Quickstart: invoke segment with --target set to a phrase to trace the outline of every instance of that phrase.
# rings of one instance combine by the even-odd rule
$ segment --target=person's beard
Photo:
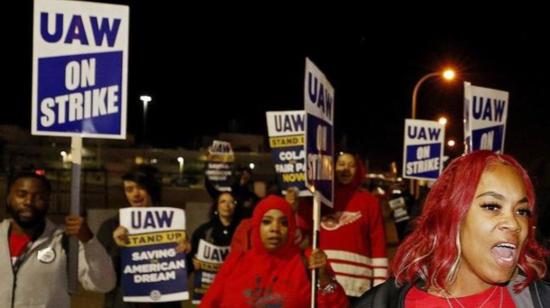
[[[19,211],[14,210],[13,206],[7,203],[7,212],[20,227],[24,229],[33,229],[44,224],[46,213],[46,209],[43,210],[34,208],[30,208],[33,214],[31,218],[21,217],[18,212]]]

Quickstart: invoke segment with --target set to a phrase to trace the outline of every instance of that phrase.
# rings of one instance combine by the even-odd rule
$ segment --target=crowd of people
[[[545,281],[548,252],[536,239],[537,212],[533,185],[525,169],[513,157],[486,151],[477,151],[458,158],[448,165],[428,192],[418,218],[412,219],[407,232],[390,263],[387,255],[384,221],[379,199],[362,187],[366,170],[358,156],[348,153],[339,154],[334,165],[335,185],[333,207],[322,207],[318,249],[312,249],[312,201],[310,197],[299,197],[296,188],[286,189],[284,196],[272,194],[260,199],[247,188],[250,174],[245,174],[230,191],[209,190],[212,200],[209,218],[191,234],[186,234],[175,244],[177,253],[186,254],[187,273],[192,276],[208,272],[214,280],[205,287],[189,287],[201,307],[306,307],[310,305],[313,286],[317,307],[550,307],[549,285]],[[124,302],[121,284],[121,250],[128,242],[128,231],[116,216],[104,221],[94,236],[83,216],[69,215],[60,227],[47,218],[51,185],[46,177],[33,172],[22,172],[14,175],[9,181],[6,206],[9,216],[0,223],[1,248],[0,265],[4,277],[0,282],[0,307],[70,307],[67,277],[68,238],[78,238],[78,280],[86,290],[105,293],[103,307],[181,307],[182,302],[142,303]],[[141,208],[161,205],[161,183],[154,167],[140,165],[123,176],[123,188],[129,207]],[[223,262],[215,266],[204,262],[199,255],[199,247],[206,244],[229,252]],[[311,270],[317,271],[317,281],[311,281]]]

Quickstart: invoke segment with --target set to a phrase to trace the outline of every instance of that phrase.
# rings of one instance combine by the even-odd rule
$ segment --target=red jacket
[[[358,297],[370,288],[383,282],[387,277],[388,261],[386,251],[385,231],[383,218],[377,198],[360,188],[365,173],[365,169],[360,160],[356,158],[356,172],[353,181],[346,186],[336,182],[334,205],[332,209],[325,207],[321,218],[319,246],[327,255],[331,266],[336,274],[336,278],[343,288],[348,296]],[[312,217],[311,206],[300,206],[299,213],[306,221]]]
[[[262,218],[267,211],[273,209],[281,210],[288,219],[288,238],[293,238],[296,226],[294,215],[289,205],[284,199],[274,196],[269,196],[260,202],[254,211],[252,222],[252,249],[247,251],[234,251],[228,256],[214,282],[204,297],[200,307],[263,307],[271,305],[284,308],[299,307],[308,307],[310,303],[310,290],[311,286],[303,257],[298,247],[291,241],[287,240],[283,247],[274,252],[268,252],[261,242],[259,230]],[[317,292],[318,307],[349,307],[347,299],[341,287],[337,285],[336,292],[324,294]]]
[[[386,245],[383,219],[380,207],[376,198],[367,192],[363,191],[356,191],[345,208],[330,215],[324,215],[321,221],[320,240],[320,247],[327,255],[332,268],[335,272],[337,280],[344,288],[348,296],[359,296],[372,287],[385,281],[387,277],[388,260],[386,253]]]

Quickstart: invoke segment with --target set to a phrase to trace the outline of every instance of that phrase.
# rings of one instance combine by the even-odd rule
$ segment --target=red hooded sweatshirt
[[[288,240],[293,238],[296,226],[294,215],[289,205],[283,198],[275,196],[268,196],[259,203],[255,209],[252,219],[253,228],[252,237],[252,249],[246,252],[240,251],[229,255],[202,301],[200,307],[283,307],[287,308],[296,307],[308,307],[310,303],[310,290],[311,286],[303,257],[299,249],[293,242]],[[288,218],[288,234],[286,243],[276,251],[270,252],[265,249],[260,238],[260,224],[265,213],[272,209],[278,209]],[[349,307],[347,299],[341,287],[337,285],[336,292],[324,294],[317,292],[318,307]]]

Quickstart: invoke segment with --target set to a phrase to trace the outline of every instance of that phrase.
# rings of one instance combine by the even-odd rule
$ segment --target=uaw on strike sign
[[[121,269],[122,273],[121,282],[123,289],[123,301],[128,302],[161,302],[187,300],[189,296],[187,285],[187,271],[185,261],[185,254],[176,252],[176,244],[183,239],[185,226],[185,215],[182,209],[166,207],[149,207],[147,208],[126,208],[120,209],[120,225],[128,229],[129,241],[126,246],[121,249]]]
[[[504,146],[506,125],[508,112],[509,96],[509,92],[494,89],[475,86],[468,82],[464,82],[464,128],[465,140],[467,147],[467,152],[479,150],[488,150],[500,153],[504,153]]]
[[[410,119],[406,119],[405,122],[403,162],[403,177],[409,179],[432,180],[436,180],[441,173],[443,164],[444,126],[435,121],[420,120]]]
[[[333,145],[334,137],[333,132],[334,88],[321,70],[307,57],[306,62],[304,88],[304,109],[306,113],[305,149],[306,153],[306,186],[311,189],[314,188],[317,192],[322,202],[329,207],[333,207],[333,195],[334,189],[333,172],[334,150]]]
[[[129,6],[74,1],[34,0],[33,53],[32,133],[36,135],[73,136],[125,139],[126,131],[127,69],[129,18]]]

